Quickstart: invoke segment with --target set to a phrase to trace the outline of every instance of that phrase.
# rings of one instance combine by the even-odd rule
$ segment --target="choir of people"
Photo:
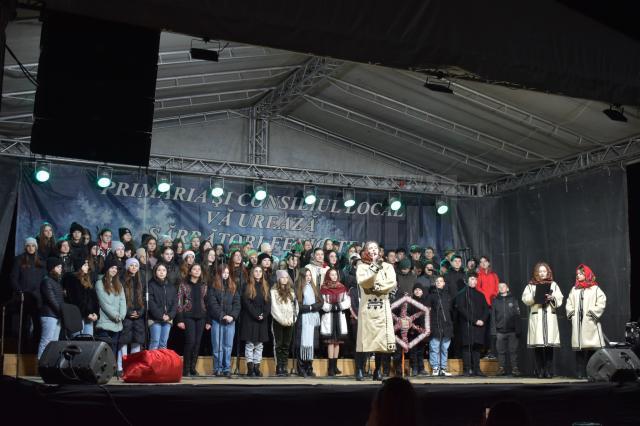
[[[24,239],[24,252],[16,257],[10,280],[14,291],[22,296],[26,318],[32,325],[32,340],[39,339],[36,349],[39,358],[49,342],[59,339],[62,327],[62,307],[65,302],[77,306],[84,322],[81,333],[108,340],[117,358],[118,373],[122,368],[122,357],[145,348],[151,350],[168,348],[170,335],[180,329],[184,335],[183,376],[196,376],[203,333],[210,333],[214,375],[231,377],[233,369],[231,359],[233,348],[245,358],[247,377],[260,377],[264,345],[272,341],[277,376],[289,376],[289,358],[295,360],[295,373],[302,377],[315,376],[313,360],[326,353],[328,361],[327,376],[341,375],[338,364],[342,346],[354,350],[356,380],[364,380],[367,360],[374,358],[373,380],[379,380],[391,374],[391,359],[398,376],[402,348],[397,344],[390,304],[406,295],[430,310],[430,336],[411,348],[408,354],[411,376],[427,375],[424,360],[426,356],[434,376],[452,376],[447,367],[450,355],[463,358],[463,375],[482,375],[480,357],[498,357],[498,375],[522,375],[518,360],[518,348],[522,325],[519,300],[491,268],[489,257],[471,258],[465,263],[455,251],[447,250],[440,262],[433,247],[412,247],[387,250],[374,241],[350,245],[341,250],[339,242],[328,239],[318,248],[309,240],[297,242],[281,261],[274,256],[270,244],[264,242],[257,251],[249,244],[215,245],[196,234],[185,241],[144,234],[138,248],[129,228],[119,228],[117,241],[112,239],[113,232],[105,227],[93,243],[89,230],[74,222],[65,236],[57,240],[52,224],[43,223],[37,236]],[[591,269],[583,263],[577,267],[575,281],[565,299],[548,263],[538,262],[521,296],[528,316],[526,344],[535,354],[535,376],[543,378],[553,377],[553,349],[561,345],[557,310],[564,304],[572,329],[571,346],[576,354],[576,375],[584,379],[587,360],[596,349],[604,347],[601,319],[606,307],[606,297]],[[418,312],[413,304],[409,306],[409,315]]]

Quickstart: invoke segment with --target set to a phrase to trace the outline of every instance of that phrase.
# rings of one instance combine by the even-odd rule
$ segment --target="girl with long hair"
[[[303,269],[304,273],[300,274],[296,283],[296,297],[299,307],[299,316],[296,325],[296,341],[297,369],[298,375],[304,377],[315,376],[313,369],[314,350],[319,347],[319,333],[320,317],[319,313],[323,304],[323,300],[319,292],[319,288],[315,284],[313,280],[312,273],[309,269]]]
[[[44,277],[40,286],[42,304],[40,308],[41,320],[41,327],[42,331],[37,356],[39,360],[49,342],[53,341],[57,341],[61,330],[62,306],[64,302],[64,292],[60,282],[62,274],[62,263],[58,257],[50,257],[47,261],[47,268],[48,274]]]
[[[89,261],[86,255],[74,258],[74,265],[75,273],[66,274],[63,278],[63,287],[66,292],[68,302],[78,307],[82,316],[83,325],[83,329],[80,333],[87,335],[93,335],[94,327],[94,323],[98,320],[99,306],[96,290],[90,274],[90,270]]]
[[[123,276],[123,285],[127,307],[127,311],[126,316],[123,321],[123,328],[119,339],[120,346],[118,354],[118,370],[122,370],[122,358],[128,354],[128,344],[132,345],[130,353],[136,353],[140,351],[145,341],[145,314],[144,289],[139,270],[139,264],[138,260],[134,258],[126,259],[125,268],[125,272]]]
[[[211,320],[211,340],[214,363],[213,369],[216,376],[220,376],[231,377],[231,354],[235,332],[236,325],[236,321],[240,313],[240,295],[235,282],[231,277],[228,265],[220,265],[214,279],[210,284],[207,300],[207,306],[210,322]]]
[[[54,233],[54,229],[52,225],[47,222],[43,222],[36,237],[38,252],[43,259],[47,259],[50,257],[57,255],[56,240]]]
[[[531,280],[525,287],[522,296],[522,302],[530,308],[528,325],[527,346],[535,350],[536,372],[538,378],[551,378],[553,374],[553,347],[560,347],[560,336],[556,311],[563,303],[563,295],[559,287],[553,278],[553,273],[549,265],[544,262],[538,262],[534,267]]]
[[[149,313],[148,311],[150,338],[149,349],[166,349],[172,323],[177,313],[177,291],[175,286],[168,282],[167,277],[167,269],[165,265],[161,264],[157,264],[153,270],[153,276],[149,283]]]
[[[293,289],[293,283],[287,271],[279,269],[276,273],[276,283],[271,290],[271,314],[273,319],[272,326],[272,332],[274,339],[274,353],[276,361],[276,376],[288,376],[288,355],[291,342],[298,313],[298,306]]]
[[[108,259],[105,264],[105,273],[96,283],[96,291],[100,308],[99,317],[96,326],[95,335],[109,342],[114,354],[117,354],[119,334],[123,327],[122,323],[126,316],[127,310],[126,298],[124,292],[119,276],[119,267],[117,262],[113,259]]]
[[[206,301],[208,288],[203,279],[203,274],[201,265],[195,262],[189,270],[189,274],[187,279],[181,282],[178,289],[178,299],[176,320],[178,328],[184,330],[185,334],[185,338],[183,356],[183,376],[198,376],[196,369],[202,335],[204,330],[209,330],[211,326],[207,321],[207,312]]]
[[[337,366],[337,360],[339,355],[340,345],[343,344],[348,335],[346,316],[344,311],[349,309],[351,305],[347,289],[339,280],[338,270],[334,269],[330,269],[325,276],[325,280],[321,287],[320,292],[323,300],[322,313],[320,332],[322,337],[328,348],[328,355],[329,361],[328,372],[328,376],[334,376],[341,373]]]
[[[241,311],[241,326],[240,339],[245,341],[245,356],[247,364],[247,376],[252,377],[261,377],[260,364],[262,360],[263,343],[269,341],[268,320],[271,311],[269,286],[265,279],[264,272],[260,266],[255,266],[251,271],[247,285],[241,297],[242,310]]]

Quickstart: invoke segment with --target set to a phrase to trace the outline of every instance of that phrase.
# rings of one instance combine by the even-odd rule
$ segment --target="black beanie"
[[[49,257],[47,260],[47,271],[49,272],[59,265],[63,265],[63,264],[62,260],[58,257]]]
[[[119,240],[122,241],[123,241],[123,236],[128,233],[133,236],[133,235],[130,229],[128,228],[123,227],[118,229],[119,236]]]
[[[83,265],[84,263],[88,261],[88,259],[85,253],[83,253],[73,258],[73,266],[75,271],[79,271]]]
[[[71,226],[70,224],[70,229],[69,234],[73,234],[73,232],[78,231],[80,231],[82,234],[84,231],[84,227],[76,222],[72,222]]]

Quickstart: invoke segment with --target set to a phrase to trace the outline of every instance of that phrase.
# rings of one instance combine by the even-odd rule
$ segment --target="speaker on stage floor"
[[[640,373],[640,361],[631,348],[604,348],[599,350],[591,356],[586,368],[588,377],[593,380],[598,381],[606,381],[617,382],[634,381],[638,380]]]
[[[114,374],[115,364],[114,354],[107,343],[99,341],[54,341],[47,345],[38,363],[39,373],[45,383],[64,384],[71,383],[106,384]]]

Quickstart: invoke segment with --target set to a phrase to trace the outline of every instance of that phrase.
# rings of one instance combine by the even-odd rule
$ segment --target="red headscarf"
[[[588,288],[598,284],[596,281],[596,277],[588,266],[581,263],[576,269],[576,273],[582,271],[585,276],[585,280],[581,282],[576,279],[575,284],[575,288],[581,289]]]
[[[331,269],[330,271],[329,269],[325,275],[324,281],[320,289],[320,294],[329,296],[329,303],[338,303],[341,299],[341,295],[346,292],[346,288],[343,284],[338,281],[332,281],[329,277]]]

